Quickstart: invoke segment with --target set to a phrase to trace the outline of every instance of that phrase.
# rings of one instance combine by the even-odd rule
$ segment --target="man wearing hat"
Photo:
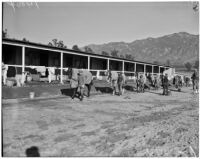
[[[166,75],[163,77],[163,95],[168,95],[168,84],[169,86],[168,74],[164,74]]]
[[[80,101],[84,100],[83,99],[83,94],[85,83],[84,74],[83,76],[83,71],[81,70],[79,70],[78,75],[78,89],[80,92]]]

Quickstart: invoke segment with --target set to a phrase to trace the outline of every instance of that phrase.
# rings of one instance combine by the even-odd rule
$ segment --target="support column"
[[[88,72],[90,69],[90,56],[88,56]]]
[[[154,66],[152,64],[152,76],[154,72]]]
[[[60,72],[61,70],[60,75],[61,73],[60,83],[63,84],[63,52],[61,52],[61,68]]]
[[[22,46],[22,75],[25,71],[25,46]]]
[[[124,61],[122,61],[122,71],[124,74]]]
[[[159,67],[159,70],[158,73],[160,77],[160,65]]]
[[[136,71],[136,61],[135,63],[134,71],[136,74],[137,69]]]
[[[146,64],[144,64],[144,74],[146,74]]]
[[[111,60],[107,59],[107,70],[111,69],[110,68],[110,61]]]

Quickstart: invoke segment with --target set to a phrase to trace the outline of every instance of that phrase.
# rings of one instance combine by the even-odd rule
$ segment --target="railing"
[[[55,68],[60,71],[56,73],[57,75],[56,79],[54,80],[60,80],[61,83],[63,83],[63,81],[67,81],[69,80],[68,75],[65,70],[69,68],[67,67],[63,67],[62,70],[62,74],[61,71],[61,67],[55,67]],[[99,80],[106,80],[106,76],[105,72],[108,70],[104,69],[106,70],[102,69],[103,70],[90,69],[90,71],[92,74],[93,78],[95,78]],[[119,72],[123,72],[126,76],[127,79],[132,79],[135,74],[135,72],[133,71],[115,71],[119,73]],[[25,70],[26,72],[27,68],[35,68],[33,67],[37,68],[39,66],[33,65],[25,65]],[[18,65],[6,64],[7,66],[18,67],[16,68],[20,68],[24,67],[22,65]],[[149,73],[152,75],[158,75],[161,73]],[[52,67],[48,66],[48,67],[45,66],[46,69],[52,68],[53,66]],[[137,72],[140,75],[145,73],[143,72]],[[84,70],[89,70],[87,69],[81,69]],[[62,75],[62,80],[61,77],[61,73]],[[20,74],[18,73],[17,73],[18,75]]]

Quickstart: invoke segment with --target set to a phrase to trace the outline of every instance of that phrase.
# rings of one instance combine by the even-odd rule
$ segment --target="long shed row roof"
[[[87,52],[74,50],[66,48],[61,48],[53,46],[51,46],[43,44],[37,43],[26,41],[19,40],[6,38],[3,38],[2,40],[3,44],[6,43],[10,43],[22,45],[31,46],[42,48],[49,49],[53,51],[59,51],[57,50],[61,51],[77,53],[78,54],[91,56],[102,57],[111,59],[122,60],[129,62],[133,62],[145,64],[150,65],[166,67],[171,67],[166,65],[162,65],[151,63],[145,62],[133,60],[129,60],[124,58],[115,57],[103,55],[98,54],[90,53]]]

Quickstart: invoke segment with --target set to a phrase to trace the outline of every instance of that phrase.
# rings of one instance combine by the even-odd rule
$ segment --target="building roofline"
[[[70,52],[77,53],[85,55],[88,55],[100,57],[109,58],[115,60],[113,59],[119,60],[123,60],[129,62],[136,62],[144,64],[158,66],[167,67],[174,68],[171,66],[162,65],[151,63],[145,62],[133,60],[127,60],[129,59],[115,57],[103,55],[91,53],[86,52],[82,51],[72,50],[74,49],[62,48],[56,47],[43,44],[32,42],[19,40],[6,38],[2,38],[2,43],[4,42],[8,42],[15,43],[23,45],[29,45],[37,47],[41,47],[54,50],[66,51]]]

